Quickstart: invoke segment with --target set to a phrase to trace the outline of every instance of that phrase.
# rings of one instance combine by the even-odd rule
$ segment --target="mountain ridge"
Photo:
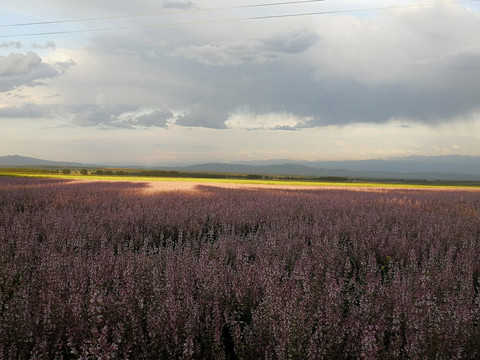
[[[467,180],[480,181],[480,157],[451,155],[449,156],[416,156],[385,159],[357,160],[331,161],[306,161],[284,160],[272,160],[232,163],[204,163],[189,165],[164,166],[160,165],[150,166],[122,166],[126,168],[155,169],[185,171],[237,173],[252,173],[264,175],[305,176],[319,177],[324,176],[339,176],[351,178],[418,179],[445,180]],[[113,165],[98,165],[64,161],[54,161],[16,155],[0,156],[0,166],[15,167],[39,166],[72,167],[108,167]]]

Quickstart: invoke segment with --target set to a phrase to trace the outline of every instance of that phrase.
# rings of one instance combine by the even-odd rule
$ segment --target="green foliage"
[[[336,182],[346,182],[350,180],[346,177],[329,176],[325,176],[323,177],[319,177],[315,180],[321,181]]]
[[[136,175],[140,176],[153,177],[176,177],[180,176],[180,173],[177,171],[173,171],[155,170],[147,170],[137,173]]]
[[[3,175],[11,176],[14,174],[19,174],[17,175],[26,174],[58,174],[58,170],[52,169],[44,169],[24,168],[2,168],[1,167],[0,172]]]

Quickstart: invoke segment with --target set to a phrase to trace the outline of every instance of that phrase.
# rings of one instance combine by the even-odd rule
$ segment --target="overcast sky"
[[[325,0],[288,4],[265,0],[230,0],[222,2],[210,0],[69,0],[18,0],[0,4],[0,155],[18,154],[54,160],[105,163],[143,164],[215,162],[272,159],[327,160],[386,158],[394,156],[459,154],[480,156],[480,1],[393,1]],[[282,16],[313,13],[317,15]],[[48,24],[22,25],[52,21]]]

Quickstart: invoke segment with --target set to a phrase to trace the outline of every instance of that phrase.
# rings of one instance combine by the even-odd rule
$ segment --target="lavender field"
[[[229,189],[200,185],[196,191],[147,192],[143,183],[113,182],[90,183],[0,177],[0,359],[368,359],[479,359],[480,353],[480,190],[335,189],[289,190],[285,189]]]

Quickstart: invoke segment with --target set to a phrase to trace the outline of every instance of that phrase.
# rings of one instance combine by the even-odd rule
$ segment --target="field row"
[[[302,188],[323,187],[360,188],[388,188],[459,189],[467,188],[480,190],[480,182],[470,181],[408,180],[371,180],[351,179],[335,177],[324,177],[319,178],[287,176],[267,176],[242,174],[212,173],[197,173],[198,177],[194,177],[195,173],[188,173],[188,176],[172,176],[170,172],[164,172],[168,175],[160,176],[155,176],[157,171],[149,171],[153,174],[147,175],[128,173],[105,175],[100,175],[95,172],[82,175],[80,172],[54,173],[50,170],[34,169],[0,169],[0,177],[13,177],[55,179],[77,181],[116,181],[139,182],[155,184],[157,188],[166,187],[171,187],[171,183],[189,183],[185,186],[195,186],[199,184],[212,184],[223,187],[235,187],[231,185],[255,185],[263,188],[272,186],[283,187],[298,187]]]

